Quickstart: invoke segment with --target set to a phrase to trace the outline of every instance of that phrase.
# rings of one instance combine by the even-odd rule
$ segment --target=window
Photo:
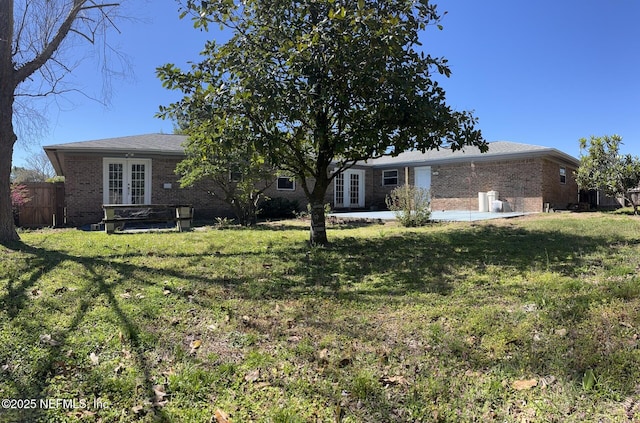
[[[383,171],[382,176],[383,181],[382,182],[383,186],[387,186],[398,185],[398,170],[387,170]]]
[[[566,168],[564,167],[560,167],[560,183],[562,184],[566,184]]]
[[[277,178],[277,190],[280,190],[291,191],[295,190],[295,181],[293,178],[286,176],[282,176]]]

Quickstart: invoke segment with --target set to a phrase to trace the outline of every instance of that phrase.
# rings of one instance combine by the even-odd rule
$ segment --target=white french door
[[[127,159],[105,158],[103,161],[103,200],[104,204],[151,204],[151,159]]]
[[[365,205],[365,170],[347,170],[335,176],[334,183],[334,204],[335,208],[363,208]]]

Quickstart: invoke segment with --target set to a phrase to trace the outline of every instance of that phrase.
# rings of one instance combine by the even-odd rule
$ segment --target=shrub
[[[299,209],[299,205],[298,201],[280,197],[271,198],[261,202],[259,214],[261,218],[270,219],[291,218],[295,217]]]
[[[12,206],[15,210],[30,201],[28,190],[25,185],[17,184],[13,184],[11,187],[11,198]]]
[[[31,200],[27,187],[25,185],[17,184],[11,184],[11,200],[13,217],[16,224],[18,224],[19,208],[27,203]]]
[[[405,185],[395,188],[386,198],[386,204],[389,210],[393,211],[399,222],[404,226],[423,226],[429,222],[431,213],[430,206],[430,191],[426,189],[418,187]]]

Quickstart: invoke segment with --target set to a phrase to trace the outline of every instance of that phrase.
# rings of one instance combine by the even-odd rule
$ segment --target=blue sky
[[[449,104],[459,110],[474,110],[485,138],[490,141],[505,140],[557,148],[575,157],[579,156],[578,138],[594,135],[620,134],[623,138],[622,152],[640,156],[640,27],[640,2],[633,0],[562,0],[511,1],[507,0],[441,0],[436,2],[440,11],[448,11],[442,21],[443,31],[431,26],[422,36],[424,52],[448,58],[452,76],[440,81],[446,91]],[[39,139],[18,143],[13,164],[22,165],[25,157],[43,145],[158,132],[172,133],[173,123],[154,118],[160,104],[165,105],[179,98],[179,93],[164,90],[155,75],[155,68],[166,63],[185,65],[187,61],[197,61],[206,38],[222,39],[220,32],[203,33],[193,28],[190,20],[178,20],[178,4],[173,0],[131,0],[126,11],[137,20],[119,23],[120,34],[111,34],[111,44],[128,56],[133,73],[127,78],[114,80],[111,104],[106,108],[82,95],[70,94],[61,99],[49,100],[46,113],[50,126]],[[77,88],[92,96],[98,96],[102,88],[102,77],[95,63],[88,59],[73,73],[73,82]]]

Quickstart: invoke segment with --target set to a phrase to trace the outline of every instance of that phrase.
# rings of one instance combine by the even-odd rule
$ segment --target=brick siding
[[[500,200],[506,201],[514,211],[541,212],[547,202],[551,208],[564,208],[577,201],[577,187],[574,176],[575,167],[542,157],[526,159],[433,165],[431,178],[432,208],[436,210],[478,210],[478,192],[498,191]],[[66,155],[66,173],[65,192],[68,224],[76,226],[100,222],[102,218],[103,188],[103,157],[95,155]],[[207,193],[213,189],[202,182],[191,188],[181,188],[174,170],[181,158],[162,156],[149,156],[152,160],[152,171],[151,202],[157,204],[193,204],[196,219],[210,219],[216,216],[233,216],[232,209],[226,204]],[[383,168],[369,168],[359,165],[358,169],[365,169],[365,209],[384,209],[386,197],[392,189],[405,183],[407,166],[391,166]],[[264,194],[272,198],[280,197],[298,201],[301,210],[306,209],[307,201],[299,181],[296,182],[294,191],[278,190],[275,182]],[[398,186],[383,186],[383,170],[398,170]],[[334,206],[333,187],[332,183],[327,191],[326,202]],[[566,183],[560,183],[560,167],[566,168]],[[413,184],[415,179],[413,166],[408,168],[409,183]]]
[[[65,165],[67,170],[65,176],[65,201],[67,209],[67,224],[74,226],[79,226],[87,224],[101,222],[103,215],[102,207],[103,199],[102,172],[103,172],[102,158],[94,156],[83,156],[65,156]]]
[[[478,192],[498,191],[498,200],[507,202],[513,211],[542,211],[541,174],[542,168],[540,159],[522,159],[524,160],[465,163],[437,166],[432,166],[432,209],[437,210],[478,210]]]
[[[527,159],[494,161],[482,161],[431,166],[432,175],[431,180],[432,210],[478,210],[478,192],[498,191],[499,200],[507,202],[512,210],[523,212],[542,212],[545,203],[550,203],[551,208],[564,208],[577,201],[577,186],[573,175],[574,167],[544,158],[539,157]],[[406,167],[388,167],[374,169],[372,190],[374,194],[372,201],[375,204],[384,204],[384,198],[395,186],[382,186],[382,171],[390,169],[399,169],[399,185],[404,184]],[[560,166],[566,167],[566,183],[560,184]],[[409,167],[409,183],[413,184],[415,180],[414,167]]]
[[[543,203],[548,203],[552,209],[565,209],[570,206],[578,203],[578,188],[574,173],[578,170],[574,167],[568,166],[564,164],[549,160],[545,160],[543,166]],[[560,168],[565,168],[565,183],[560,183]]]

